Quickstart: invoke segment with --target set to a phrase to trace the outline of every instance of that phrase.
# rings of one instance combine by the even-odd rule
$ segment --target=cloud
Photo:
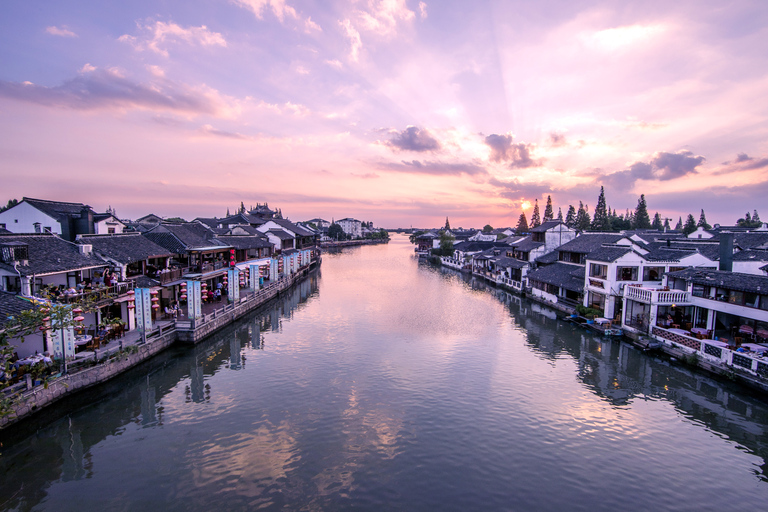
[[[552,132],[549,134],[549,138],[551,146],[556,147],[563,146],[567,144],[566,139],[564,134],[556,132]]]
[[[551,193],[553,189],[551,185],[545,183],[529,182],[521,182],[518,178],[514,178],[508,181],[503,181],[496,178],[491,178],[487,183],[502,190],[499,195],[508,199],[519,200],[523,198],[527,198],[531,199],[541,197],[546,193]]]
[[[81,110],[121,110],[132,109],[179,112],[190,114],[206,114],[224,117],[230,115],[237,107],[228,103],[217,91],[206,87],[194,88],[164,80],[145,84],[132,81],[116,70],[95,69],[69,80],[58,86],[48,87],[25,82],[23,83],[0,81],[0,97],[12,99],[51,107]]]
[[[425,2],[421,1],[420,3],[419,1],[419,8],[420,16],[423,20],[427,18],[427,5]]]
[[[508,134],[504,135],[492,134],[484,138],[485,144],[491,148],[490,160],[493,162],[509,162],[510,168],[525,168],[538,166],[539,162],[534,161],[531,157],[532,144],[520,143],[513,143],[513,136]]]
[[[309,17],[305,20],[305,31],[308,33],[312,33],[310,32],[315,31],[322,32],[322,28]]]
[[[219,137],[231,139],[243,140],[247,140],[249,138],[239,133],[223,131],[215,128],[209,124],[205,124],[207,125],[202,126],[200,130],[203,134]]]
[[[173,22],[167,23],[160,21],[144,25],[137,23],[138,28],[145,32],[145,37],[141,38],[126,34],[121,36],[117,40],[130,44],[139,51],[150,50],[167,57],[169,52],[163,47],[180,40],[191,45],[212,46],[227,46],[225,39],[220,33],[210,31],[206,26],[184,28]]]
[[[637,161],[626,170],[610,174],[604,178],[606,182],[620,188],[631,188],[637,180],[649,180],[668,181],[691,174],[698,174],[696,168],[706,160],[703,156],[695,156],[689,150],[682,150],[675,153],[663,152],[657,152],[649,163]]]
[[[374,173],[367,173],[363,174],[355,173],[350,173],[352,176],[363,179],[373,179],[381,177],[378,174]]]
[[[437,161],[423,161],[413,160],[411,161],[402,161],[399,163],[386,163],[381,165],[381,168],[392,171],[416,174],[421,174],[451,176],[468,175],[476,176],[487,174],[486,168],[473,163],[445,163]]]
[[[362,47],[362,43],[360,34],[354,27],[349,19],[345,19],[343,22],[339,22],[345,30],[347,36],[350,41],[350,59],[355,62],[358,62],[359,58],[359,54]]]
[[[421,130],[417,127],[413,126],[408,126],[405,130],[396,133],[389,141],[385,142],[386,145],[395,150],[422,152],[439,150],[440,146],[439,142],[434,138],[425,130]]]
[[[286,4],[285,0],[233,0],[233,3],[249,10],[259,19],[263,19],[263,11],[271,11],[278,19],[282,24],[287,16],[298,20],[298,14],[294,8]]]
[[[57,36],[75,38],[79,36],[65,26],[59,27],[54,26],[50,26],[46,28],[46,33]]]
[[[362,29],[382,35],[386,36],[395,34],[397,30],[398,21],[409,21],[415,18],[415,13],[408,9],[405,0],[368,0],[368,11],[357,11],[357,15]]]
[[[331,67],[335,69],[340,70],[343,68],[343,64],[338,60],[333,59],[335,60],[326,60],[325,63]]]

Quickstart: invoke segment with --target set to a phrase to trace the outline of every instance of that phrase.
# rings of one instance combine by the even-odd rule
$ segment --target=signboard
[[[54,359],[63,359],[66,353],[66,359],[69,360],[73,358],[75,353],[74,332],[72,325],[72,311],[66,313],[64,324],[65,326],[63,330],[61,323],[54,317],[52,317],[51,324],[51,343],[53,350],[53,355]]]
[[[188,298],[187,300],[188,318],[193,319],[198,319],[202,317],[201,306],[201,284],[199,281],[189,280],[187,282],[187,294]]]
[[[137,328],[145,333],[149,332],[152,328],[152,306],[150,289],[146,288],[135,288],[135,294],[136,318]]]
[[[258,265],[250,265],[249,279],[250,281],[250,288],[255,291],[260,288],[260,271]]]
[[[236,268],[231,268],[227,270],[227,275],[228,281],[227,285],[228,289],[228,302],[236,302],[239,298],[239,270]]]
[[[270,260],[270,265],[269,278],[271,282],[275,282],[277,279],[279,271],[279,260],[275,258],[274,258]]]

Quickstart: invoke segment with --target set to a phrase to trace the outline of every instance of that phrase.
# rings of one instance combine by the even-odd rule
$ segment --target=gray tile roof
[[[529,282],[533,280],[557,286],[561,288],[583,294],[584,286],[585,268],[579,265],[558,262],[537,269],[528,273],[527,276]]]
[[[537,258],[536,257],[536,262],[544,265],[553,263],[559,261],[559,250],[554,250]]]
[[[644,256],[647,261],[664,261],[679,262],[681,259],[696,253],[696,250],[682,249],[672,249],[665,247],[653,248]]]
[[[561,224],[565,224],[561,221],[557,220],[552,220],[554,221],[549,221],[545,222],[538,226],[534,228],[529,229],[529,232],[534,233],[543,233],[550,229],[554,228]]]
[[[82,203],[63,202],[38,199],[24,197],[23,201],[31,205],[50,216],[60,221],[71,215],[79,215],[86,205]]]
[[[751,274],[738,273],[716,270],[711,270],[695,268],[690,268],[684,270],[667,273],[666,276],[678,279],[683,279],[694,283],[753,293],[768,295],[768,276],[758,276]]]
[[[51,234],[2,234],[0,238],[0,243],[15,242],[26,244],[28,248],[28,264],[16,267],[23,276],[51,274],[90,268],[107,266],[104,262],[92,255],[84,256],[76,245]],[[2,267],[12,271],[14,266],[0,262]]]
[[[35,305],[31,302],[11,293],[3,291],[0,291],[0,330],[8,323],[10,317],[17,315],[22,312],[30,310],[35,308]]]
[[[271,229],[267,231],[281,240],[290,240],[296,238],[285,231],[284,231],[280,229]]]
[[[454,245],[454,249],[463,252],[479,252],[495,247],[504,248],[508,248],[507,244],[502,244],[498,242],[465,241],[464,242],[460,242]]]
[[[297,225],[290,221],[285,219],[269,219],[273,222],[277,224],[286,229],[290,230],[298,236],[303,237],[310,237],[315,234],[302,227]]]
[[[179,254],[183,254],[191,250],[210,247],[223,244],[216,242],[213,238],[213,232],[201,224],[192,221],[192,223],[176,224],[163,223],[144,233],[145,236],[155,243],[164,247],[172,253]]]
[[[583,233],[572,240],[558,247],[559,251],[588,254],[599,248],[604,244],[614,244],[626,236],[619,234],[613,234],[597,233],[593,234],[587,233]]]
[[[630,252],[632,252],[631,248],[619,246],[602,246],[589,253],[587,260],[610,263],[615,261]]]
[[[516,251],[529,252],[545,245],[543,242],[535,242],[530,239],[528,239],[516,244],[513,246]]]
[[[155,243],[140,233],[96,235],[83,235],[76,242],[80,244],[90,244],[97,255],[125,264],[141,261],[155,257],[168,257],[172,254],[168,249]]]
[[[733,261],[743,261],[741,262],[750,261],[760,261],[758,262],[768,261],[768,251],[764,250],[757,250],[751,249],[749,250],[741,251],[733,254]]]
[[[271,248],[272,244],[263,236],[245,235],[233,235],[229,236],[218,236],[217,240],[236,249],[241,250],[265,248]]]

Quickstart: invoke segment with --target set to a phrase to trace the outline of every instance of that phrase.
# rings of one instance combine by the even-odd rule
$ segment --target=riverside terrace
[[[320,259],[290,276],[284,276],[256,291],[242,289],[240,298],[232,303],[210,303],[202,306],[202,318],[190,319],[184,316],[174,319],[165,317],[155,322],[144,340],[138,330],[129,331],[122,336],[111,339],[97,349],[77,352],[66,366],[66,373],[60,372],[44,380],[35,381],[28,372],[20,382],[2,390],[1,400],[10,399],[12,403],[10,414],[0,417],[0,429],[16,423],[64,397],[106,381],[133,367],[164,350],[176,342],[196,343],[223,327],[275,298],[309,276],[320,263]]]

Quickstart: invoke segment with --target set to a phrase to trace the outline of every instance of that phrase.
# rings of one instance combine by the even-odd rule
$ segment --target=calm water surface
[[[603,340],[557,320],[554,312],[451,272],[418,264],[405,237],[396,235],[390,245],[359,248],[324,256],[322,271],[279,301],[198,346],[173,349],[102,388],[67,400],[21,428],[2,434],[0,505],[1,510],[346,510],[765,510],[768,502],[768,407],[744,390],[640,353],[624,343]]]

